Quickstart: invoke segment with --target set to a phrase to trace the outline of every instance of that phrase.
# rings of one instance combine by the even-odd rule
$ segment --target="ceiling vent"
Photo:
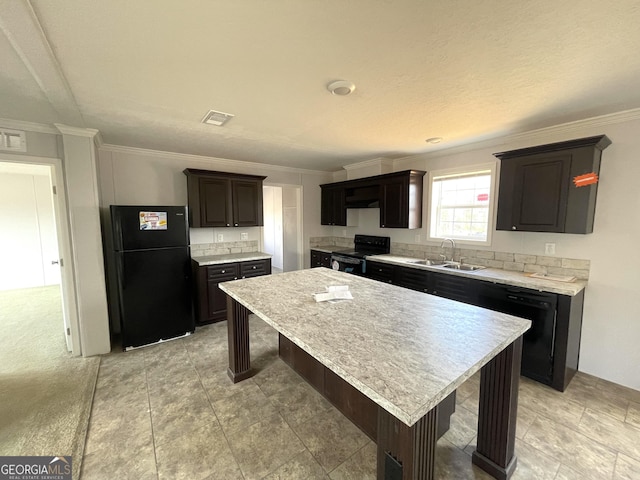
[[[26,152],[26,137],[24,131],[11,130],[3,128],[0,128],[0,150],[17,151]]]
[[[232,114],[211,110],[205,115],[206,116],[202,119],[202,123],[218,126],[224,125],[228,121],[235,116]]]

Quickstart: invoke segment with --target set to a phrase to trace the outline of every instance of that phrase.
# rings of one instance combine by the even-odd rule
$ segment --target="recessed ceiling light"
[[[355,85],[351,82],[342,80],[338,80],[330,83],[327,85],[327,89],[334,95],[345,96],[351,94],[355,89]]]
[[[206,116],[202,119],[202,123],[213,125],[220,126],[224,125],[227,121],[235,116],[232,114],[211,110],[205,115]]]
[[[444,139],[441,137],[433,137],[426,139],[426,143],[432,144],[436,144],[441,142]]]

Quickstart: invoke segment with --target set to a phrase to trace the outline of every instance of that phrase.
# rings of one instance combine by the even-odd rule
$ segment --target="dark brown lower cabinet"
[[[279,352],[280,358],[302,377],[375,442],[377,438],[378,418],[378,405],[322,364],[283,335],[279,334]],[[440,403],[437,409],[437,437],[441,437],[450,427],[450,418],[455,410],[455,391]]]
[[[261,259],[242,262],[237,262],[204,266],[199,266],[196,261],[192,261],[192,266],[196,283],[196,325],[203,325],[226,320],[227,308],[227,295],[218,287],[219,283],[243,278],[247,278],[271,274],[271,259]]]
[[[574,296],[551,293],[544,293],[525,288],[493,283],[489,281],[460,276],[447,273],[388,264],[380,262],[368,261],[365,276],[372,279],[396,285],[532,320],[533,326],[524,336],[521,374],[547,385],[559,391],[564,391],[578,369],[584,290]]]
[[[310,264],[311,268],[318,267],[324,267],[331,268],[331,254],[323,251],[311,249],[310,252]]]

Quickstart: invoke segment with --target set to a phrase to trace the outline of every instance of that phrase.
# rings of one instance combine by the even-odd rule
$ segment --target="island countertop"
[[[404,423],[410,427],[484,365],[523,334],[531,325],[530,321],[500,313],[325,268],[316,268],[222,283],[219,288]],[[315,302],[312,294],[321,292],[329,285],[348,285],[354,299],[335,303]]]

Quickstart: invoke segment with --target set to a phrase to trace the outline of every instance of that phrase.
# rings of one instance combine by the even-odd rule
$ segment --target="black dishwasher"
[[[531,328],[524,334],[521,373],[523,375],[546,384],[551,385],[553,374],[553,368],[557,295],[528,289],[482,282],[478,292],[478,306],[500,312],[531,320],[532,324]]]

